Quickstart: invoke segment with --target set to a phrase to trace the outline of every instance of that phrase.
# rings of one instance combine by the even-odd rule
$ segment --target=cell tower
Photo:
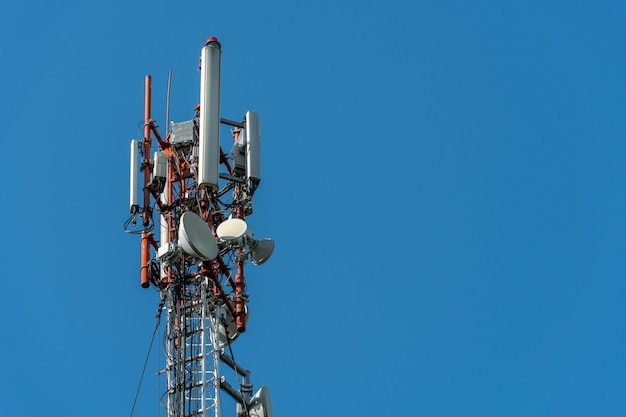
[[[161,403],[168,417],[222,416],[221,396],[224,392],[236,401],[236,417],[273,417],[268,387],[263,386],[254,395],[250,372],[235,362],[230,345],[246,328],[248,314],[246,286],[244,270],[248,260],[259,266],[270,257],[274,249],[274,241],[268,238],[256,239],[245,219],[252,214],[252,199],[261,179],[260,168],[260,127],[258,114],[248,110],[241,122],[220,118],[221,44],[212,36],[202,49],[201,60],[200,101],[192,120],[171,124],[171,131],[163,138],[151,116],[151,76],[145,78],[145,110],[143,140],[131,140],[130,199],[130,217],[124,226],[127,232],[141,234],[141,285],[145,288],[152,286],[160,292],[162,310],[166,311],[166,325],[164,338],[167,384]],[[234,139],[230,155],[225,154],[220,144],[220,125],[229,125]],[[224,369],[238,376],[238,389],[226,380]],[[154,208],[158,211],[158,239],[154,233]],[[153,153],[153,136],[159,148]],[[143,177],[142,191],[138,185],[142,173]]]

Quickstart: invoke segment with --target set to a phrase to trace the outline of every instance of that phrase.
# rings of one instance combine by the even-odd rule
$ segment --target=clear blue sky
[[[128,215],[128,149],[143,120],[143,76],[153,75],[154,117],[164,129],[167,73],[173,70],[171,120],[188,121],[199,98],[198,56],[207,36],[218,36],[222,45],[222,117],[238,120],[250,109],[262,116],[263,176],[250,222],[259,235],[275,238],[278,248],[268,263],[248,270],[251,315],[248,330],[234,345],[236,358],[253,372],[254,388],[269,384],[276,416],[401,416],[431,417],[626,416],[625,143],[626,121],[626,3],[618,1],[351,1],[93,2],[3,2],[0,14],[0,107],[2,118],[2,267],[4,320],[0,321],[0,414],[8,416],[128,416],[155,321],[158,293],[139,287],[139,240],[121,229]],[[158,416],[158,353],[154,350],[134,416]]]

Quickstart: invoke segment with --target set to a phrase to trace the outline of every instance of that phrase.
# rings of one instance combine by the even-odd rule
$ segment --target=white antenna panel
[[[167,177],[167,155],[163,152],[155,152],[154,155],[153,181],[165,181]]]
[[[246,170],[246,175],[247,179],[257,183],[261,180],[260,165],[260,130],[259,117],[258,113],[248,111],[246,114],[245,130],[246,134],[246,144],[247,148],[246,155],[247,159]]]
[[[131,214],[137,213],[139,211],[138,194],[138,186],[139,164],[139,152],[140,140],[132,139],[130,146],[130,210]]]
[[[170,248],[172,247],[169,236],[169,224],[168,217],[162,213],[161,213],[159,217],[160,223],[160,245],[158,257],[160,257],[161,253],[163,247],[165,247],[167,252],[174,249]],[[168,180],[165,183],[165,190],[161,193],[160,198],[162,204],[167,206],[169,197],[167,189],[168,189]],[[161,280],[167,279],[167,266],[165,262],[160,262],[160,276]]]
[[[167,178],[167,155],[163,152],[155,152],[153,159],[152,181],[153,185],[157,188],[158,192],[163,192]]]

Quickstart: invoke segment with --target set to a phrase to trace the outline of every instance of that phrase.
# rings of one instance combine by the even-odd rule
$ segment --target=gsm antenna
[[[250,372],[235,362],[231,344],[245,332],[248,320],[248,295],[246,291],[245,268],[249,261],[255,265],[263,264],[274,252],[274,240],[267,238],[257,239],[248,224],[248,218],[252,213],[252,200],[261,180],[259,114],[248,110],[240,123],[220,117],[221,46],[216,37],[210,37],[202,49],[200,77],[200,104],[196,106],[194,119],[177,123],[172,122],[164,140],[151,116],[151,75],[146,76],[143,139],[132,139],[130,150],[130,217],[124,226],[127,232],[141,235],[140,283],[145,289],[151,286],[157,290],[167,315],[164,342],[166,365],[167,385],[161,401],[167,417],[222,416],[222,397],[224,393],[236,401],[236,417],[273,417],[268,387],[263,385],[254,395]],[[220,124],[233,127],[233,141],[229,156],[222,150],[220,138]],[[237,377],[238,387],[231,385],[224,374],[223,369],[230,369]],[[168,79],[167,116],[169,120],[169,100],[171,73]],[[156,139],[156,149],[152,149],[153,138]]]

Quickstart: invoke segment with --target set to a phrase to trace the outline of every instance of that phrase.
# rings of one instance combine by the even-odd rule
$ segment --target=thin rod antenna
[[[169,133],[169,113],[170,105],[171,85],[172,75],[172,71],[171,69],[169,70],[168,79],[167,93],[166,104],[166,122],[165,133],[166,141]]]

